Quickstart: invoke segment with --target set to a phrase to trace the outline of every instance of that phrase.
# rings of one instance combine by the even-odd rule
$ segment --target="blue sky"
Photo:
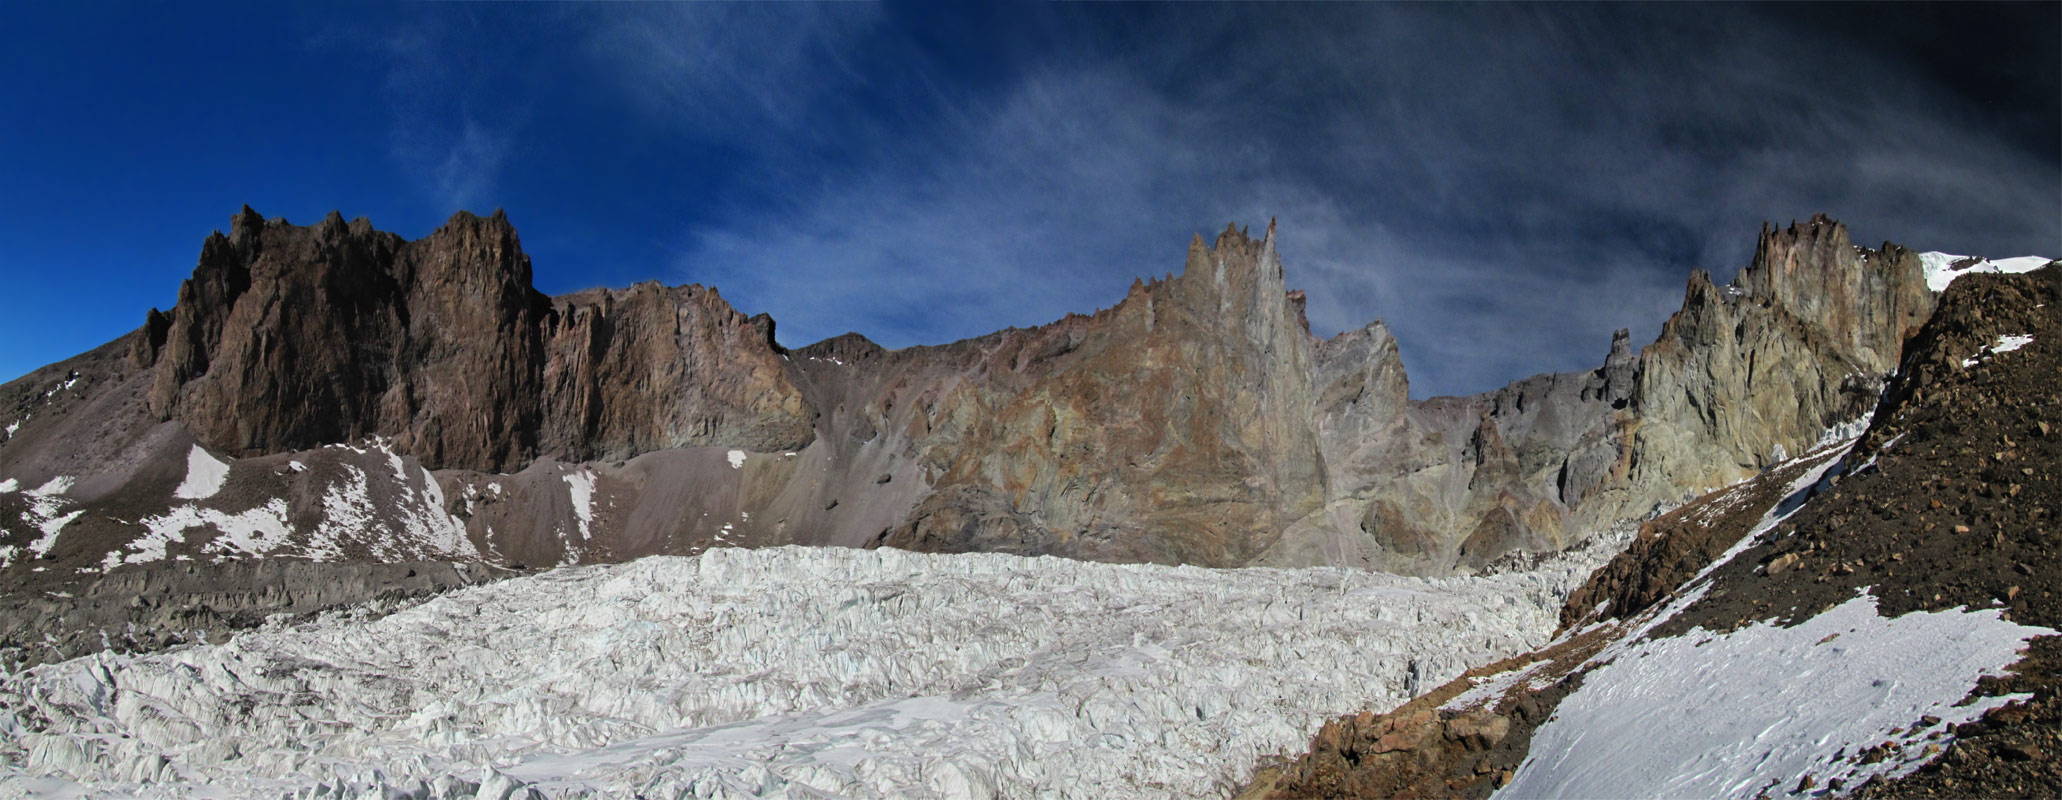
[[[0,214],[0,380],[86,350],[138,326],[146,308],[170,306],[204,239],[243,204],[305,225],[336,209],[413,239],[460,209],[509,211],[546,293],[647,280],[714,285],[746,313],[771,312],[790,347],[853,329],[891,346],[941,342],[1114,304],[1134,277],[1179,270],[1190,234],[1278,219],[1285,266],[1321,335],[1383,317],[1397,332],[1416,396],[1482,391],[1534,372],[1594,367],[1618,326],[1650,341],[1695,267],[1729,278],[1749,258],[1758,226],[1827,212],[1850,223],[1858,240],[1979,254],[2062,256],[2062,92],[2056,89],[2062,6],[1153,5],[1057,4],[620,5],[8,4],[0,14]]]

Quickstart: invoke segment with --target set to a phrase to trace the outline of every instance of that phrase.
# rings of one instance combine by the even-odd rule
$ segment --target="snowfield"
[[[1763,622],[1721,636],[1697,628],[1685,636],[1648,640],[1592,671],[1534,734],[1530,754],[1497,796],[1519,798],[1676,797],[1752,797],[1764,792],[1794,793],[1804,775],[1823,785],[1834,778],[1856,787],[1873,774],[1905,774],[1923,764],[1927,734],[1976,719],[1993,708],[2031,695],[1986,697],[1958,706],[1982,676],[2002,674],[2032,637],[2055,632],[2005,621],[1998,609],[1916,612],[1888,619],[1878,615],[1875,598],[1863,594],[1790,629]],[[1900,742],[1902,756],[1862,764],[1861,751],[1888,739]],[[1928,713],[1942,719],[1932,727],[1917,724]],[[1779,667],[1783,680],[1770,679]]]
[[[1399,704],[1413,669],[1431,686],[1474,666],[1545,644],[1567,593],[1618,544],[1602,540],[1534,571],[1474,578],[1418,579],[1341,569],[1229,569],[1104,564],[987,554],[941,555],[835,549],[712,550],[695,557],[653,557],[627,564],[569,568],[464,590],[376,619],[363,612],[247,632],[226,643],[138,656],[105,653],[0,677],[0,796],[76,792],[154,797],[406,796],[887,797],[1225,797],[1263,755],[1299,751],[1326,716]]]

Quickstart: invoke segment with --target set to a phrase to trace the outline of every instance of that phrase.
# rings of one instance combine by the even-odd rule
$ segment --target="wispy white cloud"
[[[861,80],[848,63],[848,53],[873,33],[882,16],[878,4],[687,3],[602,11],[589,19],[578,37],[580,51],[614,77],[614,86],[602,87],[643,108],[674,130],[705,138],[729,139],[762,146],[838,136],[841,132],[814,126],[827,104],[843,104],[842,94]]]
[[[488,92],[506,75],[495,60],[504,53],[484,40],[490,37],[473,15],[454,13],[425,13],[377,24],[322,29],[310,44],[319,49],[339,48],[369,55],[379,68],[387,121],[388,158],[422,200],[441,209],[484,211],[494,203],[501,176],[516,152],[517,138],[528,110],[519,103],[511,104],[507,91]]]

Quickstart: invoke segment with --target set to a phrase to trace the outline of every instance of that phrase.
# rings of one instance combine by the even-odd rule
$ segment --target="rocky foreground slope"
[[[208,240],[177,305],[118,341],[0,387],[1,575],[9,584],[78,593],[58,579],[165,560],[291,555],[332,561],[472,560],[523,568],[698,552],[705,547],[797,544],[1042,554],[1121,562],[1362,566],[1430,576],[1478,569],[1508,554],[1553,552],[1594,531],[1748,476],[1867,413],[1905,338],[1933,308],[1923,259],[1897,246],[1856,248],[1842,225],[1821,217],[1762,234],[1755,259],[1726,287],[1697,272],[1658,341],[1635,352],[1621,335],[1597,371],[1538,376],[1480,396],[1411,401],[1395,341],[1379,322],[1319,342],[1303,320],[1301,293],[1287,291],[1272,226],[1257,240],[1238,228],[1190,245],[1182,274],[1140,281],[1113,308],[937,347],[887,351],[853,334],[791,350],[776,343],[771,319],[737,313],[713,288],[642,285],[549,298],[531,289],[529,263],[507,218],[460,214],[425,238],[409,242],[336,215],[304,228],[245,209]]]
[[[1366,713],[1329,722],[1302,756],[1261,770],[1248,797],[1522,797],[1689,796],[2042,797],[2062,793],[2062,575],[2055,519],[2062,506],[2062,265],[2024,275],[1963,275],[1942,296],[1940,309],[1906,347],[1903,364],[1860,441],[1811,453],[1739,486],[1700,499],[1646,524],[1633,544],[1571,597],[1557,641],[1533,653],[1476,670],[1387,714]]]

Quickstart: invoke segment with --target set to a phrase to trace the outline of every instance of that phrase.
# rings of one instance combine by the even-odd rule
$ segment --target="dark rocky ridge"
[[[1827,428],[1867,410],[1905,335],[1932,306],[1916,256],[1889,244],[1878,252],[1852,247],[1843,226],[1822,217],[1763,235],[1756,259],[1729,288],[1697,273],[1659,341],[1637,352],[1620,335],[1597,371],[1536,376],[1484,395],[1411,401],[1396,342],[1379,322],[1319,342],[1309,334],[1300,294],[1286,290],[1272,226],[1257,239],[1236,228],[1191,244],[1182,274],[1139,283],[1113,308],[936,347],[887,351],[853,333],[788,352],[773,342],[773,321],[736,312],[712,288],[647,285],[547,298],[530,288],[529,264],[506,217],[461,215],[413,243],[336,216],[303,228],[243,211],[207,243],[177,307],[109,346],[0,387],[23,427],[0,444],[0,475],[26,488],[73,475],[55,568],[96,563],[90,542],[134,537],[137,521],[172,507],[190,440],[228,457],[273,454],[268,478],[239,467],[227,479],[234,490],[199,506],[247,514],[263,486],[289,482],[298,527],[315,524],[326,487],[351,477],[343,465],[279,474],[285,456],[377,435],[410,467],[435,469],[445,504],[486,559],[538,565],[735,545],[816,544],[992,551],[1219,566],[1341,564],[1429,574],[1479,568],[1513,551],[1542,551],[1755,473],[1778,448],[1801,453]],[[384,470],[380,456],[347,454],[325,459],[370,473]],[[21,546],[35,535],[6,519],[0,546]],[[586,508],[568,490],[583,480],[593,485]]]

